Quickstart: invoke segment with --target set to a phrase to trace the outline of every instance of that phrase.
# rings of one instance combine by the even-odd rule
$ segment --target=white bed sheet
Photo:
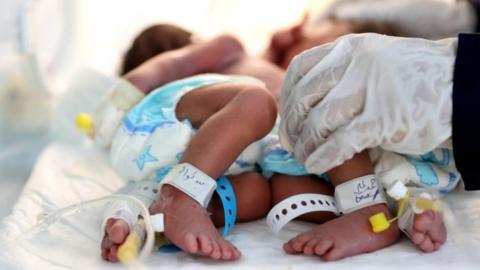
[[[238,225],[229,238],[243,253],[242,259],[232,263],[219,263],[181,253],[175,254],[153,253],[145,263],[146,269],[316,269],[373,269],[446,269],[454,267],[456,269],[480,269],[480,259],[478,253],[480,246],[480,198],[479,193],[457,192],[448,196],[446,202],[454,215],[449,217],[449,239],[440,251],[430,254],[423,254],[415,249],[406,239],[395,245],[376,252],[334,262],[325,263],[314,257],[285,255],[281,249],[282,243],[297,233],[307,229],[312,225],[300,222],[293,222],[285,228],[278,239],[271,233],[263,220]],[[106,154],[89,145],[75,146],[75,147],[59,144],[51,144],[42,153],[31,176],[13,210],[13,213],[4,220],[0,234],[2,240],[13,239],[35,224],[39,213],[47,212],[79,202],[107,195],[124,183],[110,170]],[[68,241],[61,241],[50,234],[47,238],[39,238],[38,246],[27,250],[20,247],[3,249],[0,258],[0,269],[18,268],[23,269],[122,269],[122,265],[103,262],[100,257],[99,246],[100,233],[97,229],[99,218],[92,217],[92,221],[85,219],[77,224],[77,232],[67,236]],[[42,247],[49,247],[55,252],[49,253]],[[89,240],[88,235],[96,236]],[[453,216],[457,221],[451,222]]]

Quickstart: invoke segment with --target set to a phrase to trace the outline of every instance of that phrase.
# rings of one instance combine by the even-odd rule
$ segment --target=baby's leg
[[[346,257],[373,251],[383,248],[397,242],[399,235],[399,230],[395,223],[389,229],[381,233],[374,233],[368,220],[369,217],[379,212],[384,212],[388,219],[390,216],[386,204],[377,204],[354,211],[322,224],[311,230],[300,234],[285,244],[284,249],[287,253],[294,254],[301,253],[309,255],[316,255],[327,261],[336,260]],[[332,184],[335,186],[354,178],[365,175],[372,174],[373,170],[367,151],[357,155],[342,165],[330,171],[329,174]]]
[[[234,176],[227,176],[234,190],[237,202],[237,214],[236,218],[237,222],[245,222],[261,218],[265,216],[271,206],[271,200],[270,187],[268,181],[261,174],[254,172],[247,172],[242,174]],[[117,254],[118,248],[125,240],[129,233],[129,225],[122,219],[116,219],[112,218],[107,221],[105,228],[105,234],[102,243],[102,257],[106,260],[114,262],[118,261]],[[219,197],[215,193],[207,209],[211,214],[211,219],[216,227],[224,225],[224,213],[222,204]]]
[[[231,183],[235,193],[237,204],[237,213],[236,222],[247,222],[265,217],[271,207],[271,196],[270,185],[267,179],[257,172],[247,172],[239,175],[231,176],[227,176]],[[218,196],[214,195],[209,205],[208,210],[211,214],[211,218],[216,227],[223,226],[225,219],[222,204]]]
[[[190,92],[181,99],[176,108],[176,114],[179,119],[189,119],[195,127],[199,127],[198,131],[189,144],[180,162],[189,163],[201,170],[212,178],[217,179],[235,160],[238,156],[249,144],[264,137],[273,127],[276,117],[276,105],[275,98],[265,89],[255,85],[226,83],[209,86],[202,89]],[[187,252],[210,257],[214,259],[231,260],[240,258],[240,254],[231,243],[221,238],[210,218],[206,209],[202,208],[194,199],[172,186],[166,185],[162,188],[160,197],[149,209],[154,213],[163,212],[165,217],[165,234],[174,244]]]

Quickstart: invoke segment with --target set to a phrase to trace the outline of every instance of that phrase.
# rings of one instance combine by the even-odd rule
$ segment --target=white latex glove
[[[127,111],[139,102],[145,95],[139,89],[129,82],[123,79],[119,79],[115,85],[110,89],[97,107],[92,116],[94,127],[94,132],[95,140],[101,144],[108,147],[111,144],[113,136],[119,127]]]
[[[459,32],[469,32],[474,31],[477,19],[475,14],[474,9],[468,1],[446,0],[337,0],[332,3],[315,21],[331,18],[356,20],[373,22],[386,23],[394,27],[401,35],[413,37],[420,37],[432,39],[438,39],[456,36]]]
[[[378,146],[391,151],[408,154],[422,154],[432,150],[445,141],[451,136],[452,90],[452,81],[457,39],[448,39],[437,41],[421,39],[391,37],[377,34],[360,34],[341,37],[335,42],[311,49],[295,57],[289,67],[285,78],[280,101],[280,108],[282,120],[280,130],[281,141],[284,146],[293,150],[296,157],[312,173],[321,174],[351,158],[355,154],[365,149]]]

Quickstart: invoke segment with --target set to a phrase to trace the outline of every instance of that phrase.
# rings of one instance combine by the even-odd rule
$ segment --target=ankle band
[[[223,207],[224,215],[224,226],[222,234],[223,237],[227,236],[233,228],[235,224],[236,218],[237,206],[236,199],[233,188],[229,180],[225,176],[221,176],[217,182],[217,186],[216,191],[220,198]]]
[[[342,213],[348,213],[376,204],[386,203],[386,199],[383,193],[382,189],[374,175],[368,175],[356,178],[343,183],[335,187],[335,199],[338,210]]]
[[[166,184],[170,185],[180,190],[198,202],[202,207],[206,208],[215,190],[217,185],[216,181],[197,168],[190,164],[186,163],[180,163],[182,164],[175,165],[160,183],[160,187],[159,190],[161,190],[162,186]]]
[[[280,231],[282,227],[292,220],[306,213],[321,211],[329,211],[338,214],[337,208],[335,206],[335,201],[333,197],[325,195],[309,193],[289,197],[275,205],[270,211],[267,216],[267,223],[271,230],[276,234]]]

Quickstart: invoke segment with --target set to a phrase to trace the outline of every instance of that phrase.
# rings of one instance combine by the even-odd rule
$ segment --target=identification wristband
[[[306,193],[289,197],[275,205],[270,211],[267,216],[267,223],[271,230],[276,234],[282,229],[282,227],[292,220],[304,214],[312,212],[323,211],[329,211],[338,214],[334,199],[332,196],[310,193]]]
[[[171,170],[160,183],[160,191],[163,184],[167,184],[172,186],[180,190],[192,198],[199,203],[202,207],[206,208],[208,205],[215,190],[217,185],[216,181],[206,174],[197,168],[190,164],[186,163],[182,163],[173,167]]]
[[[373,205],[387,202],[382,190],[382,189],[374,175],[368,175],[356,178],[343,183],[335,187],[335,198],[337,209],[342,213],[348,213]]]

